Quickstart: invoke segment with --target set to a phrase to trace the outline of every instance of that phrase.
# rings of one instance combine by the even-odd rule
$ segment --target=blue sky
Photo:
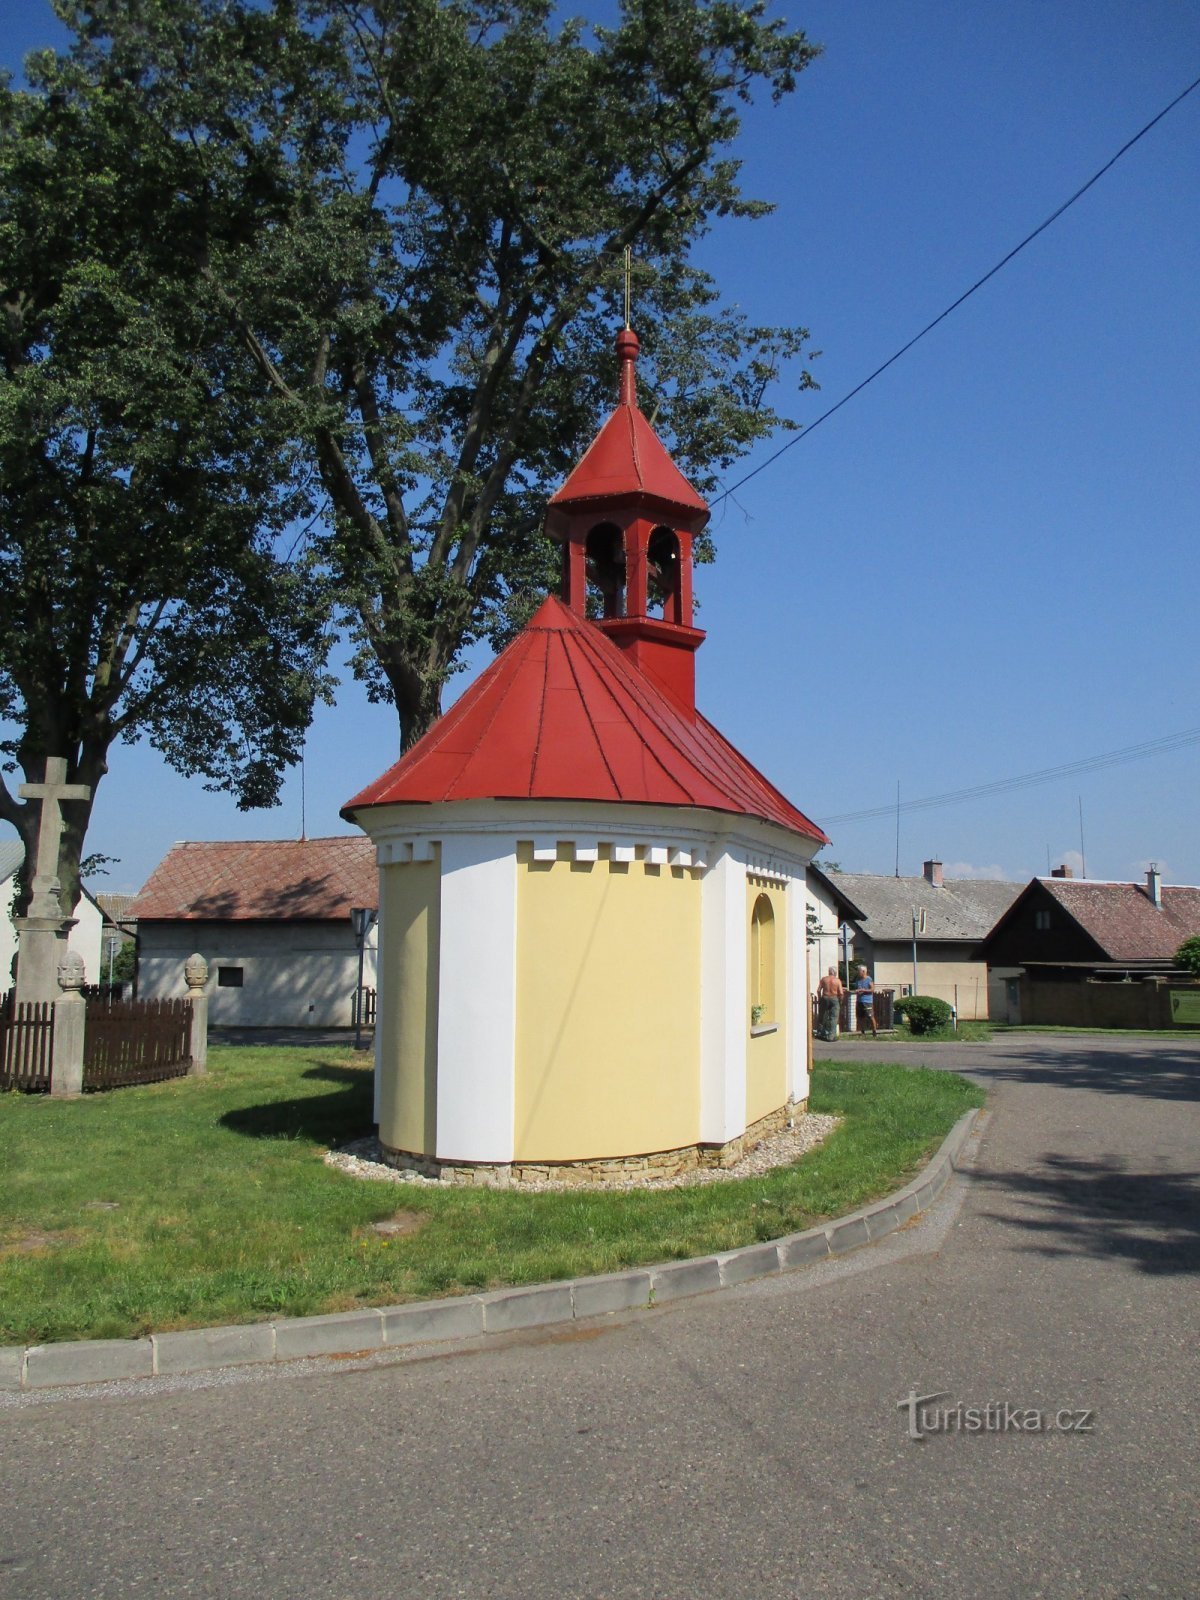
[[[706,642],[698,658],[698,699],[707,716],[815,820],[907,801],[1056,766],[1199,727],[1197,509],[1200,505],[1200,89],[1158,126],[1057,223],[892,370],[715,511],[718,563],[698,575]],[[796,396],[793,414],[807,424],[881,363],[1057,207],[1200,71],[1200,9],[1171,0],[1007,0],[987,7],[942,0],[819,0],[784,13],[826,48],[787,104],[749,113],[740,146],[746,189],[778,206],[767,222],[721,226],[704,243],[700,259],[754,320],[804,322],[819,350],[820,393]],[[1080,854],[1080,801],[1089,876],[1127,879],[1157,860],[1168,882],[1200,883],[1200,738],[1167,753],[970,802],[900,814],[900,871],[936,854],[953,874],[1024,878]],[[146,746],[116,749],[95,809],[89,847],[121,858],[99,889],[136,890],[174,839],[297,836],[301,823],[301,778],[289,777],[280,809],[248,814],[175,774]],[[344,832],[337,808],[396,757],[395,717],[348,684],[311,731],[304,777],[307,833]],[[894,816],[830,826],[833,856],[847,869],[891,873],[896,859],[896,820]],[[0,55],[10,66],[57,31],[42,0],[15,0]],[[750,456],[732,482],[770,452]]]

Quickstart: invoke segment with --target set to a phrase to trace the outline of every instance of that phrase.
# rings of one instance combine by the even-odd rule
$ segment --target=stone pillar
[[[208,999],[206,988],[209,975],[208,962],[198,953],[194,953],[185,963],[184,974],[191,1008],[190,1061],[189,1075],[202,1075],[206,1073],[207,1051]]]
[[[12,919],[18,935],[18,946],[16,972],[16,999],[19,1004],[50,1002],[57,1004],[61,964],[67,952],[67,938],[76,921],[58,916],[29,916]]]
[[[53,1048],[50,1095],[61,1098],[76,1097],[82,1094],[84,1054],[86,1003],[81,992],[85,979],[83,959],[76,953],[68,951],[63,956],[58,969],[58,983],[62,993],[54,1003]]]

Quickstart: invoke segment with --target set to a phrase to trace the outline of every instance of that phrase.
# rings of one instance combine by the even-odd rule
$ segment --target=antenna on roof
[[[300,839],[302,843],[306,840],[306,768],[305,763],[306,741],[302,745],[300,763],[301,793],[301,826]]]
[[[1081,876],[1085,879],[1088,877],[1086,865],[1086,854],[1084,842],[1084,833],[1082,803],[1081,794],[1078,799],[1080,834]]]
[[[900,813],[901,809],[900,798],[900,780],[897,778],[896,799],[896,832],[895,855],[895,877],[899,879],[900,851]]]

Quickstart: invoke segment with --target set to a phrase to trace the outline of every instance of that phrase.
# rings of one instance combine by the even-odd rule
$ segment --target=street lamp
[[[365,949],[368,936],[377,919],[377,910],[357,907],[350,911],[352,927],[358,950],[358,970],[354,1009],[355,1029],[354,1049],[359,1050],[366,1048],[362,1040],[362,1010]]]
[[[107,1002],[111,1007],[113,989],[115,956],[121,944],[121,939],[116,933],[109,931],[106,940],[108,959],[108,987]]]

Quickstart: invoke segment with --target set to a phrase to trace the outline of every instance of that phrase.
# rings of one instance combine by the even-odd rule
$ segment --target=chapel
[[[637,405],[637,335],[627,327],[618,334],[619,402],[578,465],[548,502],[546,530],[562,545],[562,582],[524,629],[417,744],[342,810],[375,842],[379,873],[376,1112],[384,1155],[394,1164],[463,1181],[563,1178],[604,1182],[735,1161],[748,1142],[780,1127],[807,1101],[811,1042],[804,889],[806,864],[826,839],[695,707],[695,658],[705,636],[693,621],[693,543],[710,515]]]

